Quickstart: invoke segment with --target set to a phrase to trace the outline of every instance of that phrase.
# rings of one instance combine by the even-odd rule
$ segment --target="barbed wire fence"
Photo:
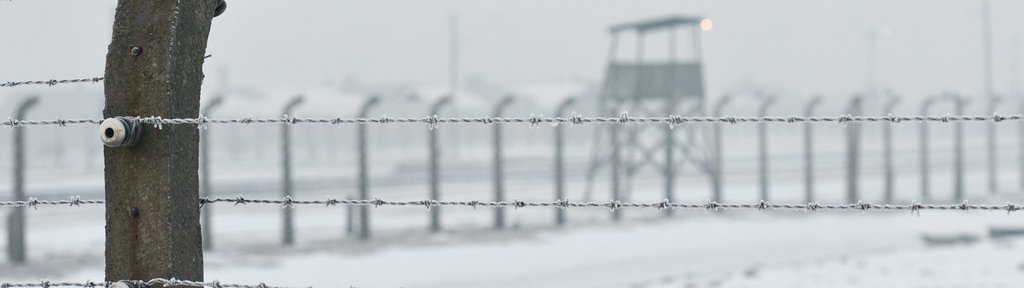
[[[617,117],[589,117],[573,112],[567,117],[547,117],[535,114],[528,117],[440,117],[436,115],[421,117],[324,117],[316,118],[284,116],[276,117],[211,118],[201,115],[195,118],[165,118],[157,116],[123,116],[115,117],[140,125],[146,125],[162,130],[169,126],[193,126],[204,130],[210,125],[359,125],[426,124],[430,130],[440,129],[442,125],[483,125],[516,124],[534,127],[547,124],[561,126],[600,125],[663,125],[670,129],[682,125],[742,124],[749,123],[779,123],[783,124],[812,123],[846,125],[852,123],[874,122],[888,124],[906,123],[1019,122],[1024,122],[1024,115],[1016,114],[1003,116],[995,113],[987,116],[977,115],[913,116],[889,114],[885,116],[858,116],[849,114],[833,116],[780,116],[746,117],[720,116],[715,117],[693,116],[632,116],[628,113],[622,113]],[[215,204],[253,205],[271,205],[288,208],[304,206],[378,207],[423,207],[428,210],[445,207],[512,209],[529,208],[590,209],[607,209],[614,212],[623,209],[669,210],[702,210],[709,213],[722,210],[784,210],[816,213],[850,211],[873,212],[908,212],[918,215],[923,211],[980,211],[1014,213],[1024,207],[1014,203],[977,205],[965,201],[959,204],[933,204],[913,202],[906,204],[877,204],[861,201],[839,204],[805,203],[775,203],[764,200],[749,203],[695,202],[673,202],[668,200],[655,202],[634,202],[611,200],[602,202],[561,199],[550,201],[485,201],[479,200],[457,201],[434,199],[403,201],[392,201],[380,199],[340,199],[328,196],[326,200],[298,200],[288,196],[278,199],[261,199],[240,196],[232,198],[196,198],[199,207]],[[59,206],[74,207],[83,205],[106,204],[105,200],[83,199],[77,196],[66,200],[42,200],[35,198],[19,201],[0,201],[0,207],[19,208],[37,208],[41,206]],[[66,119],[59,117],[53,120],[24,120],[12,117],[0,122],[0,127],[16,128],[34,126],[101,125],[106,119]],[[91,283],[53,282],[50,286],[81,286],[87,286]],[[216,282],[187,282],[196,287],[218,287]],[[41,283],[6,283],[13,287],[39,287],[18,285],[48,285]],[[222,287],[266,287],[262,285],[223,284]],[[140,281],[126,283],[144,284],[148,281]],[[39,81],[30,84],[46,84]],[[109,286],[112,282],[103,282]]]
[[[574,112],[572,117],[548,117],[542,116],[520,117],[440,117],[436,115],[424,117],[395,117],[383,116],[376,118],[356,118],[346,117],[324,118],[303,118],[286,116],[278,118],[267,118],[251,117],[227,119],[219,119],[203,117],[191,118],[163,118],[159,116],[119,116],[144,124],[153,125],[154,128],[162,129],[164,125],[195,125],[199,128],[204,128],[209,124],[384,124],[401,123],[412,124],[416,123],[427,124],[430,129],[438,128],[442,124],[527,124],[534,126],[545,124],[570,124],[574,125],[593,124],[662,124],[671,127],[688,124],[708,124],[721,123],[730,124],[753,123],[829,123],[844,124],[858,122],[886,122],[891,123],[914,122],[940,122],[944,123],[967,122],[981,122],[1024,121],[1024,114],[980,116],[947,115],[943,116],[861,116],[847,115],[814,117],[796,116],[740,117],[725,116],[721,117],[690,117],[676,116],[654,117],[633,117],[624,112],[618,117],[585,117]],[[100,124],[105,120],[97,119],[64,119],[59,117],[54,120],[21,120],[13,118],[0,122],[0,126],[16,127],[27,126],[64,126],[76,124]]]
[[[0,83],[0,87],[14,87],[26,85],[40,85],[55,86],[61,84],[86,83],[98,83],[103,81],[105,77],[92,77],[90,78],[64,79],[36,80],[26,81],[12,81],[4,82]]]
[[[200,207],[211,204],[232,204],[236,205],[257,204],[277,205],[281,207],[312,206],[356,206],[367,207],[400,206],[417,206],[429,209],[437,207],[500,208],[535,208],[540,207],[568,209],[573,208],[605,208],[613,211],[619,209],[681,209],[715,211],[733,209],[758,210],[788,210],[814,212],[827,211],[847,211],[851,210],[868,211],[909,211],[915,214],[927,210],[950,210],[969,211],[974,210],[1015,212],[1021,210],[1024,206],[1012,203],[1000,205],[986,205],[970,204],[966,200],[960,204],[927,204],[914,201],[908,204],[873,204],[869,202],[862,202],[843,204],[822,204],[815,202],[804,204],[782,203],[772,203],[764,200],[753,203],[721,203],[710,201],[698,203],[671,202],[666,200],[657,202],[634,202],[611,200],[604,202],[577,202],[566,199],[545,202],[512,200],[513,201],[483,201],[479,200],[461,201],[449,201],[432,199],[403,201],[392,201],[376,198],[371,200],[327,198],[326,200],[298,200],[288,196],[278,199],[253,199],[242,196],[231,198],[197,198]],[[24,201],[0,201],[0,207],[24,207],[37,208],[41,206],[62,206],[73,207],[92,204],[104,204],[105,200],[83,200],[77,195],[68,200],[40,200],[34,197]]]
[[[568,117],[531,116],[527,117],[440,117],[436,115],[423,117],[338,117],[304,118],[285,115],[281,117],[252,117],[221,119],[210,118],[202,115],[195,118],[165,118],[154,116],[124,116],[116,117],[140,125],[146,125],[162,130],[169,126],[194,126],[202,130],[211,125],[300,125],[304,124],[341,125],[426,124],[431,131],[445,125],[473,124],[478,125],[519,124],[534,127],[545,124],[566,126],[589,125],[664,125],[670,129],[681,125],[765,123],[813,123],[846,125],[850,123],[873,122],[892,124],[911,122],[919,123],[936,122],[940,123],[1024,121],[1024,115],[958,116],[899,116],[891,114],[884,116],[864,116],[844,115],[815,117],[793,116],[737,117],[728,116],[700,117],[666,116],[662,117],[632,116],[625,112],[616,117],[586,117],[574,112]],[[877,204],[861,201],[855,203],[829,204],[810,202],[806,204],[786,203],[773,203],[766,200],[748,203],[723,203],[712,201],[693,203],[664,201],[654,202],[628,202],[612,200],[604,202],[584,201],[576,202],[563,199],[552,201],[452,201],[435,199],[404,201],[391,201],[379,199],[341,199],[329,197],[325,200],[297,200],[289,196],[278,199],[261,199],[240,196],[232,198],[213,198],[203,197],[197,199],[200,208],[212,204],[255,204],[274,205],[287,208],[314,205],[318,206],[369,207],[400,206],[423,207],[429,210],[441,207],[454,207],[512,209],[540,207],[567,209],[608,209],[613,212],[622,209],[679,210],[703,210],[710,213],[721,210],[784,210],[810,212],[843,211],[880,212],[892,212],[905,211],[919,215],[921,211],[996,211],[1010,213],[1018,211],[1022,206],[1012,203],[1001,205],[984,205],[970,204],[966,201],[960,204],[930,204],[914,202],[907,204]],[[93,204],[106,204],[104,200],[84,200],[77,196],[67,200],[41,200],[33,197],[23,201],[0,201],[0,207],[20,207],[37,208],[41,206],[64,206],[71,207]],[[90,119],[19,120],[14,116],[5,121],[0,122],[0,126],[11,128],[34,126],[66,126],[83,124],[96,125],[101,124],[107,119]]]

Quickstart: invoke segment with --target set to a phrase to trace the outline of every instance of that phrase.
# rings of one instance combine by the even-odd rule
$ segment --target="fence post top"
[[[21,102],[17,109],[16,114],[16,118],[23,118],[24,116],[23,114],[29,109],[35,106],[39,101],[39,95],[30,95]]]
[[[760,116],[764,116],[767,112],[768,108],[776,102],[776,97],[773,95],[767,95],[769,96],[760,97],[762,102],[761,101],[761,105],[758,110]]]
[[[436,115],[439,111],[441,107],[450,103],[451,103],[452,99],[451,95],[445,94],[444,96],[440,98],[432,105],[430,114],[432,115]]]
[[[576,97],[571,95],[562,100],[562,101],[558,106],[556,109],[556,116],[559,116],[563,114],[568,107],[573,105],[576,101]]]
[[[295,96],[288,101],[284,109],[284,113],[287,114],[293,109],[297,106],[303,103],[304,99],[303,95],[300,94]]]
[[[372,94],[367,98],[363,104],[360,109],[359,116],[359,118],[366,118],[368,113],[370,109],[371,108],[380,102],[381,100],[380,96],[376,94]]]
[[[495,107],[493,113],[494,116],[500,116],[501,112],[514,101],[514,96],[512,95],[506,95],[501,99]]]

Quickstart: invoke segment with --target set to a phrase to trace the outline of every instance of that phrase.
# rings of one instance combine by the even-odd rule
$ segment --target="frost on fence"
[[[35,81],[16,81],[0,82],[0,87],[12,87],[24,85],[43,85],[54,86],[59,84],[82,83],[97,83],[103,81],[104,77],[94,77],[90,78],[68,79],[33,80]]]
[[[345,117],[325,118],[300,118],[287,116],[276,118],[258,118],[252,117],[229,119],[212,119],[201,115],[196,118],[164,118],[157,116],[142,117],[138,116],[121,116],[160,128],[164,125],[193,125],[202,128],[209,124],[335,124],[372,124],[417,123],[427,124],[434,129],[440,124],[528,124],[532,126],[543,124],[569,124],[573,125],[590,124],[658,124],[672,127],[685,124],[720,123],[736,124],[743,123],[801,123],[812,122],[844,124],[854,122],[886,122],[890,123],[911,122],[979,122],[1024,121],[1024,115],[1019,114],[1004,116],[993,114],[989,116],[897,116],[892,114],[885,116],[864,116],[842,115],[832,117],[778,116],[750,117],[734,117],[730,116],[714,117],[692,116],[636,117],[623,113],[618,117],[585,117],[575,113],[568,117],[548,117],[542,116],[520,117],[476,117],[468,118],[431,116],[423,117],[393,117],[383,116],[376,118],[349,118]],[[6,121],[0,122],[0,126],[18,127],[23,126],[49,125],[64,126],[71,124],[100,124],[103,119],[64,119],[59,117],[54,120],[22,120],[10,118]]]
[[[796,204],[780,204],[761,201],[754,203],[721,203],[710,201],[699,203],[689,203],[664,201],[656,202],[624,202],[615,200],[604,202],[576,202],[565,199],[545,202],[512,200],[513,201],[450,201],[434,200],[390,201],[381,199],[363,200],[352,200],[329,197],[324,200],[296,200],[289,196],[278,199],[252,199],[241,196],[231,198],[197,198],[201,206],[218,203],[239,205],[252,204],[266,204],[287,207],[311,205],[331,207],[332,206],[367,206],[371,207],[392,206],[419,206],[427,209],[445,206],[508,208],[517,208],[547,207],[568,209],[573,208],[603,208],[612,210],[623,209],[680,209],[713,211],[730,209],[749,210],[790,210],[814,212],[825,211],[909,211],[915,213],[925,210],[952,210],[967,211],[974,210],[1015,212],[1021,210],[1024,206],[1010,203],[1000,205],[982,204],[971,204],[967,201],[957,204],[927,204],[915,202],[908,204],[874,204],[862,201],[846,204],[822,204],[818,203]],[[26,201],[0,201],[0,207],[17,207],[62,206],[74,207],[84,204],[104,204],[104,200],[82,200],[76,196],[68,200],[39,200],[33,197]]]

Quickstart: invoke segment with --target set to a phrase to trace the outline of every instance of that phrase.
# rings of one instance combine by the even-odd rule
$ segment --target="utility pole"
[[[166,125],[161,129],[147,126],[138,144],[130,147],[104,148],[106,228],[105,255],[105,280],[110,281],[133,279],[172,278],[196,281],[203,281],[203,261],[198,186],[199,129],[186,125]],[[111,42],[106,56],[104,117],[125,116],[159,116],[165,118],[196,118],[199,113],[201,84],[204,78],[202,68],[216,1],[158,1],[120,0],[117,6]]]

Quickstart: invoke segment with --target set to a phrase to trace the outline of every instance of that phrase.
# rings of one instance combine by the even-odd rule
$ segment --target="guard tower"
[[[705,97],[700,39],[702,31],[710,29],[711,22],[702,17],[688,16],[674,16],[611,26],[608,64],[602,89],[599,95],[598,108],[602,116],[611,116],[626,112],[631,116],[663,116],[674,115],[689,116],[702,115]],[[699,134],[693,125],[682,126],[673,128],[644,125],[608,125],[602,127],[596,132],[590,167],[588,171],[585,198],[591,199],[596,175],[606,168],[611,176],[610,190],[614,199],[624,201],[629,200],[633,184],[632,177],[645,168],[650,168],[663,176],[666,199],[673,200],[674,177],[681,164],[691,161],[705,163],[694,153]],[[668,33],[667,54],[664,59],[654,60],[645,59],[647,37],[656,33]],[[632,32],[636,39],[633,60],[622,60],[618,58],[619,36]],[[676,157],[675,153],[680,153],[683,157]]]

